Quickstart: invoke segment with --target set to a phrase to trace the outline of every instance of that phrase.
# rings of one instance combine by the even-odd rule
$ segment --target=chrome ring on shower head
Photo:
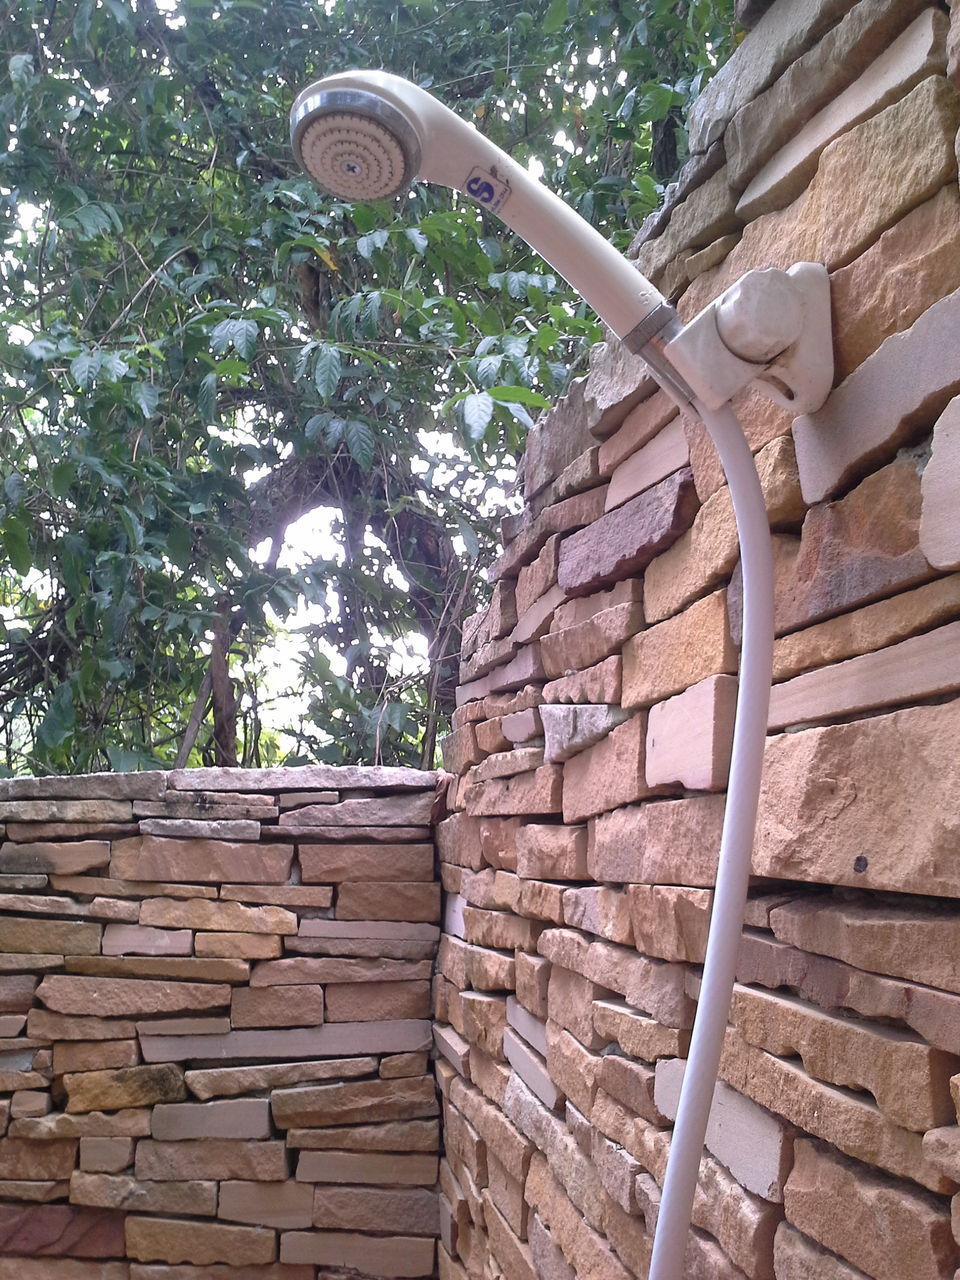
[[[415,129],[401,112],[376,94],[357,89],[324,89],[320,82],[306,88],[296,99],[291,114],[291,140],[297,160],[318,184],[335,196],[353,202],[393,197],[415,182],[421,159],[420,143]]]

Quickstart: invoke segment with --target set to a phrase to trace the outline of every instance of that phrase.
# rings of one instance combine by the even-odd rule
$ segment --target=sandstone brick
[[[270,1182],[283,1181],[288,1175],[286,1152],[281,1141],[253,1141],[236,1139],[206,1138],[201,1140],[172,1142],[144,1139],[138,1143],[135,1158],[135,1176],[138,1180],[179,1181],[202,1179],[234,1179]]]
[[[604,659],[619,652],[625,641],[641,630],[644,620],[642,602],[629,602],[599,611],[583,621],[542,636],[540,644],[545,674],[550,678],[555,678],[592,667]]]
[[[171,840],[151,835],[113,842],[110,873],[120,879],[139,880],[220,882],[283,883],[288,879],[294,851],[289,845],[202,840]]]
[[[560,539],[559,535],[551,535],[546,541],[536,557],[527,565],[520,570],[516,584],[516,599],[518,612],[522,614],[555,583],[559,556]]]
[[[569,595],[584,595],[612,582],[641,573],[653,558],[670,546],[689,525],[697,506],[690,470],[686,467],[598,520],[587,528],[566,538],[560,548],[558,582]]]
[[[312,1222],[313,1198],[312,1188],[293,1182],[274,1183],[235,1181],[223,1181],[220,1186],[217,1212],[219,1217],[235,1222],[287,1230],[309,1228]]]
[[[827,620],[777,639],[774,650],[774,679],[784,679],[804,671],[877,650],[956,617],[960,611],[960,576],[952,575]]]
[[[195,1216],[215,1216],[217,1209],[217,1183],[211,1180],[161,1181],[140,1181],[130,1176],[113,1176],[103,1173],[82,1172],[78,1170],[71,1175],[69,1190],[71,1203],[99,1208],[149,1213],[181,1214]]]
[[[952,400],[939,418],[934,429],[931,457],[922,477],[922,511],[920,525],[920,543],[926,557],[935,568],[946,569],[960,567],[960,527],[956,507],[956,464],[960,449],[960,398]]]
[[[281,956],[283,949],[280,936],[272,934],[255,934],[228,931],[212,932],[201,932],[194,934],[194,950],[197,956],[242,960],[255,960],[274,959]]]
[[[629,900],[624,892],[608,886],[588,886],[582,888],[566,889],[563,894],[563,923],[618,943],[630,944],[634,942]]]
[[[545,1158],[539,1155],[534,1155],[526,1192],[527,1199],[560,1247],[564,1256],[574,1267],[578,1280],[630,1280],[631,1274],[617,1259],[615,1254],[600,1234],[588,1224],[553,1175]]]
[[[186,1094],[182,1070],[170,1064],[153,1065],[65,1074],[62,1081],[67,1097],[66,1111],[71,1112],[84,1112],[146,1106],[161,1102],[182,1099]]]
[[[792,1162],[793,1134],[791,1127],[778,1116],[765,1110],[749,1097],[720,1081],[715,1088],[705,1141],[706,1147],[734,1176],[743,1187],[765,1200],[779,1202],[783,1199],[783,1187]],[[685,1066],[681,1059],[663,1059],[656,1065],[655,1102],[660,1111],[670,1119],[675,1118]]]
[[[439,1224],[437,1198],[433,1191],[419,1188],[392,1190],[356,1186],[343,1188],[318,1184],[314,1193],[314,1225],[321,1228],[341,1228],[390,1232],[405,1232],[410,1234],[436,1236]]]
[[[518,1234],[525,1236],[525,1213],[526,1207],[521,1198],[518,1208],[524,1219],[524,1227],[521,1231],[503,1215],[497,1206],[495,1194],[485,1189],[481,1196],[484,1204],[484,1221],[488,1232],[492,1256],[496,1259],[505,1274],[520,1280],[539,1280],[529,1247],[518,1238]]]
[[[134,1144],[132,1139],[127,1137],[99,1137],[91,1136],[80,1139],[79,1156],[79,1166],[81,1170],[93,1173],[119,1173],[133,1163]]]
[[[956,1059],[932,1048],[908,1033],[876,1024],[835,1017],[788,996],[779,997],[741,987],[735,995],[730,1019],[747,1042],[780,1056],[799,1055],[808,1073],[820,1080],[872,1093],[881,1111],[895,1123],[920,1132],[951,1120],[954,1113],[949,1091],[949,1078]]]
[[[728,625],[725,591],[717,591],[694,603],[682,613],[647,629],[626,642],[623,652],[623,705],[627,707],[646,706],[679,692],[711,675],[736,672],[737,656]]]
[[[777,1229],[774,1241],[774,1259],[775,1273],[779,1280],[805,1280],[813,1274],[824,1280],[868,1280],[863,1272],[823,1249],[784,1221]]]
[[[26,1118],[10,1122],[9,1131],[10,1138],[25,1139],[47,1143],[69,1138],[79,1138],[85,1136],[143,1136],[149,1134],[150,1117],[148,1109],[125,1109],[109,1114],[95,1112],[81,1115],[53,1112],[41,1117]]]
[[[930,76],[900,101],[835,139],[822,153],[816,175],[804,193],[787,208],[752,221],[720,268],[699,278],[683,300],[683,314],[691,313],[754,265],[785,267],[798,260],[824,262],[831,270],[844,265],[866,249],[881,232],[938,191],[956,172],[951,140],[956,131],[956,102],[952,86],[940,76]],[[891,153],[905,157],[895,182],[888,182],[877,197]],[[857,172],[858,181],[850,182],[850,172]]]
[[[907,329],[930,306],[960,286],[960,276],[956,256],[958,237],[958,194],[954,186],[947,186],[888,230],[866,252],[832,277],[832,297],[837,316],[842,320],[834,333],[838,378],[845,378],[875,351],[887,337]]]
[[[371,1074],[376,1068],[376,1059],[369,1057],[352,1058],[236,1067],[231,1066],[186,1071],[185,1082],[192,1095],[202,1100],[255,1092],[268,1088],[307,1082],[317,1082],[333,1078],[343,1079],[356,1075]]]
[[[545,738],[544,755],[547,762],[562,762],[602,740],[611,729],[615,728],[629,718],[629,713],[619,707],[602,704],[581,704],[564,706],[544,705],[541,709]]]
[[[633,886],[627,890],[634,937],[637,947],[647,954],[671,961],[703,962],[712,906],[713,892],[707,889],[645,884]]]
[[[0,1280],[71,1280],[128,1280],[129,1274],[127,1262],[99,1260],[89,1261],[73,1258],[60,1258],[52,1263],[49,1257],[37,1259],[20,1256],[0,1258]]]
[[[313,1127],[324,1127],[353,1122],[429,1117],[437,1114],[437,1103],[433,1083],[429,1077],[410,1079],[366,1081],[274,1090],[271,1096],[271,1106],[275,1124],[284,1130],[308,1124]]]
[[[734,516],[728,490],[724,487],[710,496],[696,514],[689,529],[667,550],[654,558],[647,568],[644,579],[644,609],[648,623],[660,622],[719,585],[731,573],[738,558],[739,546]]]
[[[170,930],[129,924],[109,924],[105,926],[102,942],[103,955],[149,954],[156,955],[190,955],[193,947],[193,935],[189,929]]]
[[[874,473],[840,501],[813,508],[807,515],[790,575],[777,593],[777,631],[789,630],[920,582],[932,574],[917,544],[921,514],[920,483],[913,460],[905,456]]]
[[[527,563],[537,554],[549,536],[588,525],[602,514],[605,489],[601,486],[548,505],[536,514],[488,570],[488,579],[495,582],[505,578],[515,578],[521,565]]]
[[[550,970],[547,994],[547,1017],[558,1027],[568,1030],[588,1049],[597,1050],[603,1047],[603,1040],[594,1029],[591,1002],[609,994],[608,990],[570,969],[554,964]]]
[[[591,431],[597,438],[604,439],[619,424],[638,402],[649,397],[657,388],[644,362],[617,340],[610,339],[596,344],[589,353],[589,372],[583,386],[585,401],[591,410]]]
[[[166,982],[134,979],[89,977],[66,975],[47,975],[38,988],[37,997],[55,1012],[81,1015],[94,1008],[103,1016],[186,1012],[220,1008],[230,1002],[230,988],[226,985],[183,982]]]
[[[801,518],[804,505],[800,493],[795,454],[790,433],[794,415],[767,398],[754,387],[750,386],[732,397],[732,403],[754,458],[760,477],[771,526]],[[714,444],[705,426],[696,419],[684,418],[684,426],[697,493],[702,503],[726,485],[726,477]]]
[[[685,1056],[690,1036],[686,1032],[664,1026],[655,1020],[638,1013],[623,1002],[611,999],[593,1000],[593,1021],[596,1032],[603,1042],[615,1041],[625,1054],[652,1062],[661,1057]]]
[[[625,883],[673,883],[705,887],[714,884],[725,801],[721,795],[707,795],[679,800],[660,800],[638,806],[627,806],[599,816],[589,824],[587,863],[590,875],[597,880]]]
[[[367,845],[345,843],[334,845],[314,845],[302,842],[299,846],[299,856],[304,880],[330,882],[361,880],[386,881],[428,881],[433,879],[433,849],[431,844],[403,844],[383,843]]]
[[[287,1145],[292,1148],[319,1150],[383,1151],[399,1153],[413,1152],[434,1153],[439,1149],[439,1125],[436,1119],[416,1119],[355,1125],[347,1127],[333,1126],[318,1129],[292,1129],[287,1131]]]
[[[903,977],[960,993],[960,913],[948,906],[925,906],[922,911],[870,899],[847,902],[816,898],[798,899],[771,912],[771,925],[778,940],[842,960],[861,969]]]
[[[77,1143],[65,1137],[37,1144],[27,1138],[8,1137],[0,1139],[0,1168],[3,1178],[9,1180],[55,1180],[69,1177],[74,1167],[77,1153]]]
[[[160,898],[144,900],[140,909],[140,924],[174,928],[273,934],[295,934],[297,930],[297,918],[294,913],[275,906],[248,907],[236,902],[196,900],[180,901]]]
[[[284,987],[283,1001],[278,1001],[269,987],[253,988],[243,988],[233,992],[233,999],[230,1003],[230,1020],[235,1027],[311,1027],[324,1021],[324,992],[322,987],[292,987]],[[365,987],[372,983],[361,983]]]
[[[356,1022],[429,1017],[429,982],[350,983],[330,984],[323,990],[326,1003],[324,1015],[327,1022]]]
[[[14,841],[12,830],[7,830],[12,839],[0,843],[0,869],[5,873],[43,873],[60,874],[79,873],[108,866],[111,846],[107,840],[79,840],[67,843],[52,839],[44,839],[44,824],[31,823],[27,824],[8,824],[12,828],[19,828],[16,834],[22,838]],[[87,834],[90,828],[83,826],[83,833]]]
[[[201,1265],[220,1263],[271,1263],[276,1256],[276,1237],[274,1232],[259,1228],[222,1225],[214,1223],[192,1223],[181,1219],[143,1218],[132,1215],[125,1220],[126,1253],[133,1258],[146,1261],[185,1262]]]
[[[534,1016],[543,1019],[547,1018],[548,985],[551,966],[545,957],[528,955],[521,952],[516,956],[516,995],[520,1004]]]
[[[506,1023],[505,997],[484,992],[462,992],[461,999],[465,1037],[468,1041],[492,1057],[502,1059],[503,1034]]]
[[[78,956],[68,955],[63,962],[68,973],[91,976],[153,978],[207,982],[245,983],[249,977],[249,965],[238,959],[220,959],[181,957],[134,957]]]
[[[808,121],[759,171],[745,190],[737,206],[737,213],[746,220],[781,207],[800,194],[815,172],[818,158],[826,145],[845,131],[895,102],[923,79],[942,71],[947,22],[944,16],[928,11],[922,14],[869,65],[861,76]]]
[[[563,924],[563,885],[541,881],[525,880],[522,884],[518,911],[523,917],[548,923]]]
[[[949,842],[954,755],[948,744],[957,728],[960,702],[914,708],[854,723],[777,736],[768,741],[758,823],[758,841],[753,863],[755,872],[787,878],[958,897],[960,888],[942,851]],[[890,777],[896,777],[903,810],[891,810]],[[873,834],[870,826],[880,820],[883,829]],[[912,797],[923,795],[923,805],[912,804]]]
[[[681,418],[675,414],[654,437],[616,465],[611,474],[605,505],[607,511],[614,509],[665,479],[669,475],[689,464],[689,449]],[[601,453],[601,470],[603,466],[603,447]]]
[[[724,141],[733,183],[737,189],[795,132],[797,127],[844,90],[923,8],[923,0],[909,0],[905,3],[880,0],[871,4],[854,4],[836,25],[792,62],[770,87],[740,108],[730,123]],[[745,22],[744,16],[738,12],[738,20]]]
[[[844,1154],[918,1183],[936,1193],[953,1187],[923,1154],[920,1135],[895,1125],[886,1119],[873,1103],[856,1094],[813,1080],[797,1065],[747,1045],[735,1031],[729,1029],[721,1061],[720,1076],[737,1091],[813,1135],[830,1143]]]
[[[507,950],[516,948],[530,950],[534,948],[541,929],[535,922],[519,918],[507,912],[490,912],[467,906],[464,910],[464,917],[467,942],[481,946]]]
[[[153,1108],[151,1131],[155,1139],[169,1141],[210,1138],[265,1139],[271,1137],[270,1105],[267,1099],[231,1099],[208,1102],[171,1104],[161,1104]]]
[[[859,478],[867,469],[890,457],[947,405],[960,387],[960,383],[952,378],[949,365],[936,358],[935,351],[950,343],[960,322],[960,291],[954,291],[929,307],[905,332],[893,334],[837,388],[820,411],[797,419],[794,432],[803,491],[808,502],[819,502]]]
[[[348,1268],[364,1274],[386,1277],[427,1277],[433,1275],[435,1247],[433,1240],[407,1236],[376,1237],[352,1232],[324,1231],[286,1232],[281,1236],[280,1257],[282,1262],[319,1264],[322,1268]]]
[[[650,793],[645,774],[646,715],[641,713],[614,729],[599,742],[567,761],[563,767],[563,816],[565,822],[573,823],[642,798]]]
[[[604,941],[591,942],[577,932],[567,929],[550,929],[543,934],[538,943],[538,950],[555,964],[574,971],[594,982],[624,996],[630,1005],[656,1017],[667,1026],[689,1027],[691,1018],[691,1004],[684,990],[684,971],[682,966],[670,964],[640,955],[631,949]]]
[[[464,781],[469,785],[497,778],[509,777],[538,768],[543,764],[543,749],[537,743],[522,747],[512,747],[508,750],[491,754],[480,764],[471,768]]]
[[[586,854],[586,827],[577,827],[531,823],[520,828],[517,837],[517,874],[524,879],[550,878],[560,880],[587,879]]]
[[[100,949],[101,925],[84,922],[34,919],[28,916],[4,916],[0,921],[0,950],[9,953],[20,953],[29,955],[42,953],[81,955],[97,955]]]
[[[678,783],[692,790],[723,790],[727,784],[737,693],[737,680],[734,676],[720,675],[707,678],[678,695],[652,707],[649,713],[646,746],[646,780],[649,788]]]
[[[491,816],[521,814],[537,815],[559,812],[562,772],[559,766],[546,765],[540,768],[505,779],[498,779],[468,787],[466,795],[467,812],[472,815]]]
[[[0,1204],[0,1257],[16,1253],[53,1258],[64,1256],[101,1259],[122,1257],[124,1253],[124,1215],[95,1209],[53,1204],[24,1205]],[[48,1276],[57,1264],[48,1262]]]
[[[595,1097],[600,1059],[585,1049],[575,1037],[568,1032],[548,1021],[547,1028],[547,1065],[550,1076],[560,1090],[585,1114],[589,1114]]]
[[[749,931],[742,937],[738,965],[738,977],[742,982],[757,983],[769,988],[790,985],[803,997],[826,1009],[845,1007],[865,1016],[896,1020],[915,1030],[932,1045],[952,1054],[960,1055],[960,996],[918,984],[867,973],[838,961],[793,948],[766,935]]]
[[[784,1203],[788,1222],[872,1275],[903,1274],[922,1280],[939,1280],[950,1276],[960,1258],[944,1205],[935,1198],[829,1150],[822,1144],[805,1140],[797,1142],[795,1164],[785,1188]]]
[[[419,883],[362,881],[342,883],[338,891],[336,906],[337,919],[346,920],[386,920],[432,922],[440,919],[440,885],[432,883]]]
[[[613,704],[619,702],[621,689],[622,658],[617,655],[605,659],[591,668],[548,682],[544,687],[544,698],[551,703],[574,703]]]

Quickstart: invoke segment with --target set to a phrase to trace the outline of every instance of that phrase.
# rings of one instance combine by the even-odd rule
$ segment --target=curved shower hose
[[[418,176],[465,192],[522,236],[580,293],[633,352],[646,357],[658,379],[686,405],[691,394],[668,361],[659,357],[663,338],[679,329],[676,313],[661,293],[570,207],[481,134],[422,89],[387,72],[355,71],[329,76],[303,90],[291,111],[291,140],[299,162],[321,186],[346,200],[381,199],[400,193]],[[743,575],[743,640],[729,788],[703,980],[662,1199],[649,1280],[679,1280],[700,1161],[732,991],[748,881],[763,754],[772,667],[773,613],[772,558],[765,505],[750,450],[729,403],[714,411],[692,401],[715,443],[728,481],[740,538]]]
[[[731,1000],[749,880],[769,706],[774,632],[774,591],[772,550],[765,502],[751,452],[731,405],[713,411],[693,402],[719,454],[729,486],[741,548],[743,611],[739,685],[727,799],[703,976],[664,1183],[648,1280],[680,1280],[700,1163]]]

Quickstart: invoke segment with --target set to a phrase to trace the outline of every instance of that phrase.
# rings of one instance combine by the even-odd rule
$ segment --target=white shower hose
[[[739,535],[741,553],[743,612],[739,683],[728,790],[712,913],[699,998],[660,1205],[648,1280],[680,1280],[708,1118],[718,1072],[732,994],[750,873],[769,706],[774,630],[774,592],[771,542],[764,498],[748,443],[729,403],[713,411],[693,402],[714,443],[727,478]]]

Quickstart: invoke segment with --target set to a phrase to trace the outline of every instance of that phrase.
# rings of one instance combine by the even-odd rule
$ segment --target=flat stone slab
[[[432,1044],[431,1023],[425,1019],[364,1023],[334,1023],[319,1028],[283,1030],[234,1030],[223,1036],[141,1036],[141,1049],[146,1063],[170,1063],[191,1060],[243,1059],[273,1059],[277,1057],[412,1052],[428,1049]]]
[[[217,767],[172,771],[166,775],[168,787],[172,790],[187,791],[245,791],[270,792],[366,788],[373,789],[434,789],[437,781],[437,772],[377,766],[345,766],[309,765],[285,768],[249,769]]]

